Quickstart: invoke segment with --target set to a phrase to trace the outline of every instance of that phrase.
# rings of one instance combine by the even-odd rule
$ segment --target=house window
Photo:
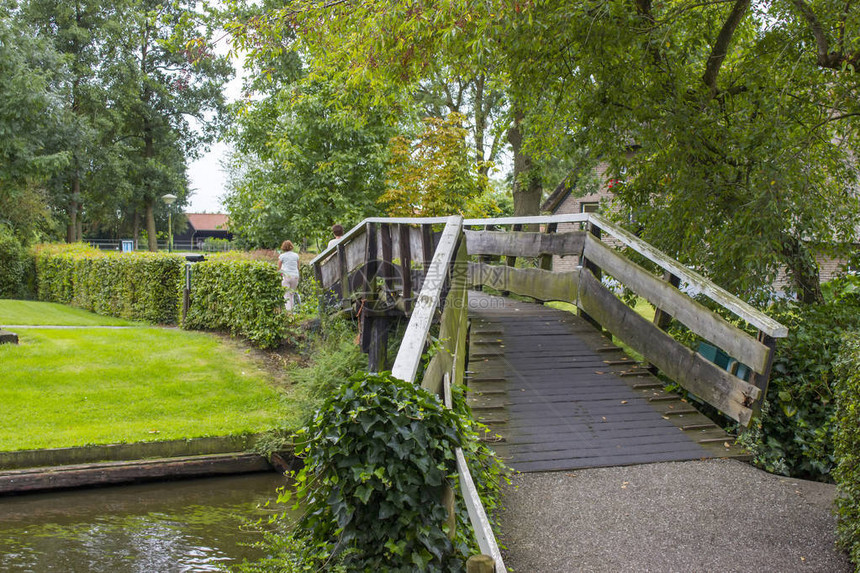
[[[580,213],[594,213],[599,211],[599,202],[580,202]]]

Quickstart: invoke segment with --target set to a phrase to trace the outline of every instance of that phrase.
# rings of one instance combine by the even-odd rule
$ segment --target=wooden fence
[[[596,214],[582,214],[550,217],[531,217],[466,221],[465,226],[508,227],[508,232],[465,230],[468,254],[484,258],[490,255],[504,256],[504,264],[469,262],[469,282],[471,286],[487,286],[499,291],[527,296],[540,301],[562,301],[575,304],[583,315],[599,328],[604,328],[642,355],[654,368],[746,427],[764,399],[770,374],[776,339],[787,335],[787,329],[761,312],[629,233]],[[749,367],[750,375],[742,378],[717,366],[670,336],[665,330],[673,317],[695,334],[719,348],[738,362]],[[656,312],[654,322],[649,322],[624,303],[606,285],[608,277],[654,305]],[[703,295],[755,328],[758,336],[752,336],[696,301],[688,292]],[[615,244],[625,246],[652,262],[663,272],[662,278],[634,263],[605,241],[607,237]],[[553,256],[574,256],[579,258],[578,270],[565,272],[545,270],[544,258]],[[516,268],[517,257],[541,257],[539,267]],[[555,231],[559,223],[579,223],[586,229],[560,233]],[[543,232],[517,231],[524,225],[541,225]]]

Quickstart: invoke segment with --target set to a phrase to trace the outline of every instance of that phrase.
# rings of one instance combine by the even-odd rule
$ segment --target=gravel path
[[[519,573],[602,572],[806,572],[838,573],[853,571],[846,555],[835,547],[834,486],[771,475],[742,462],[731,460],[709,460],[581,470],[572,472],[517,474],[505,494],[500,543],[506,545],[505,564]]]

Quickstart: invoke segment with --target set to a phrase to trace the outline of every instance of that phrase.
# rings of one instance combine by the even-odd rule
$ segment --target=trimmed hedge
[[[192,266],[192,285],[189,310],[182,326],[187,329],[219,330],[243,337],[264,348],[276,347],[286,338],[295,316],[284,311],[284,293],[278,270],[272,263],[258,260],[249,260],[236,256],[224,255],[209,258]]]
[[[836,411],[835,454],[837,465],[833,473],[834,478],[841,494],[837,499],[839,520],[838,529],[841,545],[848,551],[856,567],[860,571],[860,332],[853,332],[846,336],[842,349],[842,354],[836,369],[838,376],[836,387]]]
[[[18,240],[5,225],[0,225],[0,298],[28,298],[27,278],[28,270],[32,265],[32,258]]]
[[[160,324],[176,324],[181,300],[179,287],[184,277],[184,257],[177,255],[158,253],[106,253],[82,244],[62,245],[39,245],[35,250],[37,292],[39,300],[71,305],[105,315]]]

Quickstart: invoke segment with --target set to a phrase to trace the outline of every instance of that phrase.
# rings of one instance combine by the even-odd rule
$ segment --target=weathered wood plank
[[[760,373],[764,371],[769,355],[769,349],[741,330],[675,288],[670,284],[659,279],[638,265],[627,259],[597,239],[588,236],[585,246],[585,257],[596,264],[637,294],[668,313],[695,333],[710,341],[736,359]]]
[[[406,381],[414,381],[429,330],[443,289],[450,264],[455,255],[455,249],[462,230],[462,216],[451,216],[448,220],[430,264],[420,293],[418,297],[392,370],[394,376]]]
[[[465,457],[461,448],[456,448],[455,452],[457,464],[460,486],[471,522],[474,530],[479,547],[483,554],[490,555],[494,560],[497,573],[503,573],[507,571],[493,533],[492,528],[486,515],[466,461]]]
[[[555,233],[482,231],[464,231],[466,238],[469,255],[501,255],[519,257],[534,257],[542,255],[579,255],[582,251],[585,232],[581,231],[575,232]]]
[[[402,295],[404,299],[405,309],[407,313],[410,311],[412,302],[412,279],[411,264],[412,260],[411,233],[410,227],[406,225],[398,225],[399,240],[397,242],[399,246],[400,268],[400,273],[402,280]]]
[[[470,262],[468,266],[469,272],[469,282],[472,286],[485,285],[500,291],[509,291],[519,295],[528,296],[543,301],[561,301],[570,302],[576,300],[578,273],[573,271],[556,273],[535,268],[521,269],[504,266]]]
[[[756,327],[774,338],[782,338],[788,335],[788,331],[786,327],[723,289],[701,275],[693,271],[627,231],[618,227],[599,215],[595,214],[590,214],[591,219],[621,242],[658,265],[665,270],[669,271],[697,290],[750,324]]]
[[[758,388],[731,375],[682,345],[628,307],[598,281],[587,269],[583,269],[580,278],[580,305],[588,314],[593,316],[611,332],[662,370],[671,379],[745,426],[749,424],[752,412],[751,406],[761,393]]]
[[[465,219],[463,223],[465,227],[484,226],[491,225],[504,226],[516,224],[527,225],[537,225],[553,223],[570,223],[585,222],[589,220],[589,214],[585,213],[543,216],[527,216],[475,219]]]

